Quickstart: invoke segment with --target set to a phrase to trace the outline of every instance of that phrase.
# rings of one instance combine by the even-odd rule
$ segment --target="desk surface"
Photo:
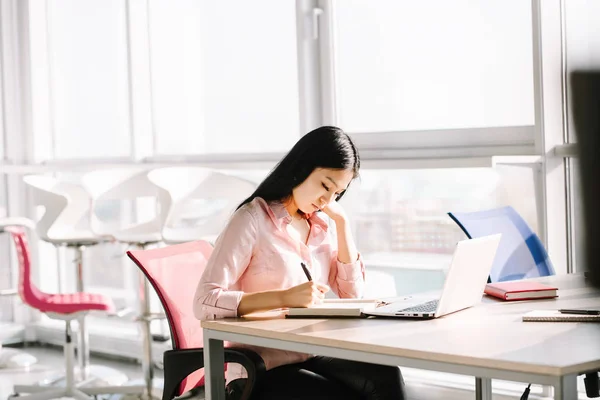
[[[530,310],[587,307],[600,307],[600,292],[586,285],[584,278],[578,275],[545,277],[537,281],[559,286],[559,299],[507,302],[484,296],[482,303],[474,307],[433,320],[416,321],[377,318],[361,319],[284,319],[280,313],[263,313],[243,318],[203,321],[201,327],[213,330],[323,346],[432,361],[445,362],[473,367],[485,367],[509,371],[558,376],[600,369],[600,324],[590,323],[522,322],[522,315]]]

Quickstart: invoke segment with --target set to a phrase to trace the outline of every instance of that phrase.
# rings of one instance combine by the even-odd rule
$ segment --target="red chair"
[[[18,292],[23,302],[31,307],[39,310],[51,318],[66,321],[66,341],[64,346],[66,382],[64,387],[52,388],[38,385],[26,386],[14,386],[15,393],[32,393],[18,398],[33,400],[41,400],[70,397],[82,400],[91,400],[95,399],[86,392],[86,388],[80,387],[87,382],[76,383],[74,376],[74,345],[72,341],[71,321],[81,317],[92,310],[111,312],[115,309],[112,300],[102,295],[83,292],[63,294],[52,294],[43,292],[31,281],[31,263],[28,243],[23,227],[11,225],[10,220],[0,221],[0,232],[8,232],[12,236],[19,262],[19,279]]]
[[[170,400],[190,390],[204,385],[203,335],[200,323],[194,315],[192,306],[196,288],[212,250],[212,246],[206,241],[194,241],[155,249],[130,251],[126,253],[142,271],[158,295],[166,314],[171,334],[173,349],[164,353],[164,381],[163,400]],[[248,377],[241,392],[236,392],[237,385],[229,385],[227,389],[231,397],[248,399],[265,371],[264,361],[257,353],[247,349],[228,347],[225,351],[225,363],[239,363],[246,369]]]

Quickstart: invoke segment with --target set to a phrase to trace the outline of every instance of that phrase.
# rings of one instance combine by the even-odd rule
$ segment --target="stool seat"
[[[153,232],[125,233],[121,233],[115,232],[113,236],[115,240],[122,243],[131,244],[151,244],[158,243],[162,241],[162,234],[159,232]]]
[[[29,187],[32,193],[34,204],[44,206],[44,213],[36,225],[36,231],[41,239],[48,242],[61,244],[75,242],[93,242],[99,239],[92,229],[80,223],[89,219],[90,209],[92,202],[91,196],[83,186],[77,183],[64,181],[54,177],[41,175],[27,175],[22,179]]]
[[[101,238],[94,236],[85,237],[83,236],[76,237],[72,237],[56,238],[51,239],[47,238],[43,240],[56,246],[76,247],[83,246],[90,246],[98,244],[110,240]]]
[[[240,203],[255,191],[257,185],[253,182],[226,172],[196,166],[160,167],[148,173],[148,179],[168,192],[171,198],[171,206],[162,229],[163,242],[171,244],[187,242],[201,239],[214,241],[225,226]]]
[[[110,312],[114,311],[115,307],[111,299],[104,295],[95,293],[81,292],[74,292],[76,293],[52,294],[43,293],[43,297],[39,303],[34,306],[43,312],[51,312],[61,314],[68,314],[82,311],[95,310]]]

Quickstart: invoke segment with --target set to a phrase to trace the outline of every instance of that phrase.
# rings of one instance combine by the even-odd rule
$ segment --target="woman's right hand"
[[[293,307],[309,307],[315,304],[320,304],[325,294],[330,289],[325,285],[313,281],[309,281],[283,291],[283,301],[284,307],[292,308]]]

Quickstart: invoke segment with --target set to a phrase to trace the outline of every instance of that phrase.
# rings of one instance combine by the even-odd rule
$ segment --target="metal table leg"
[[[577,375],[568,375],[560,378],[559,383],[554,386],[554,400],[565,400],[576,399],[578,398],[577,391]]]
[[[482,378],[476,377],[476,386],[475,388],[476,400],[492,400],[492,380],[489,378]]]
[[[222,340],[208,338],[205,332],[204,341],[204,357],[205,379],[205,398],[213,400],[225,400],[224,358],[224,345]]]

